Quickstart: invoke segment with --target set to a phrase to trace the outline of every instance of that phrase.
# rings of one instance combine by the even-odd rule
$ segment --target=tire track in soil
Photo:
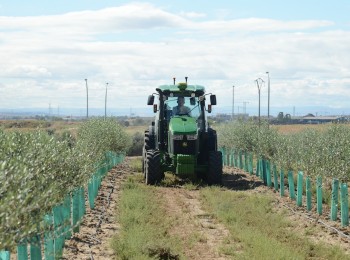
[[[221,224],[216,221],[213,217],[202,209],[199,199],[199,190],[187,190],[183,187],[175,188],[164,187],[159,190],[166,202],[166,210],[168,215],[173,217],[175,221],[173,229],[169,231],[171,235],[179,237],[183,242],[183,251],[187,259],[231,259],[220,253],[219,249],[223,244],[225,240],[229,235],[229,231]]]
[[[116,219],[116,210],[121,184],[126,177],[130,170],[128,166],[128,158],[126,158],[123,163],[118,165],[108,172],[101,184],[101,186],[95,201],[95,208],[91,210],[87,202],[86,207],[86,213],[84,217],[78,233],[73,234],[72,238],[66,241],[64,249],[63,259],[69,260],[72,259],[93,259],[95,260],[114,259],[114,253],[110,246],[110,240],[118,231],[120,227]]]

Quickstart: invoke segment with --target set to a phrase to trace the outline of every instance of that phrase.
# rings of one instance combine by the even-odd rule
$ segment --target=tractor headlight
[[[187,140],[196,140],[197,138],[197,134],[193,134],[195,135],[187,135]]]
[[[174,135],[173,138],[173,140],[183,140],[183,135]]]

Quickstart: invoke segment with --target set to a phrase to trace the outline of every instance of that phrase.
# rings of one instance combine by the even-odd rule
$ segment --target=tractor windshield
[[[182,97],[168,97],[168,98],[165,102],[167,113],[170,117],[178,115],[186,115],[197,118],[200,116],[200,107],[198,103],[198,98],[196,97],[184,97],[180,96]]]

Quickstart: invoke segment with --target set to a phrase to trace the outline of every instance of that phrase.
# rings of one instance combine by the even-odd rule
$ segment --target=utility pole
[[[108,84],[109,84],[107,81],[106,85],[105,98],[105,120],[107,116],[107,92]]]
[[[249,102],[243,102],[243,112],[245,117],[246,111],[246,104],[249,104]]]
[[[86,115],[87,119],[89,117],[88,112],[88,88],[87,79],[85,79],[86,85],[87,100],[86,105],[87,103],[87,108]]]
[[[270,121],[270,79],[269,72],[266,72],[266,73],[268,77],[268,124]]]
[[[259,78],[255,80],[257,84],[258,89],[259,101],[258,105],[259,107],[258,111],[259,127],[260,127],[261,120],[260,117],[260,93],[261,87],[264,82],[264,80],[260,78]],[[260,85],[259,83],[260,81]]]
[[[232,120],[234,120],[234,90],[235,86],[233,84],[233,89],[232,104]]]

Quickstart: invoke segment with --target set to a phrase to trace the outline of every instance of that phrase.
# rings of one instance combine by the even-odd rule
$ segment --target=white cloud
[[[16,78],[23,78],[21,77],[28,78],[32,78],[30,77],[37,78],[42,78],[51,77],[51,72],[49,72],[47,68],[39,67],[32,65],[17,65],[19,66],[14,66],[11,68],[7,70],[5,68],[5,75],[6,73],[9,77]]]
[[[260,32],[291,31],[306,30],[319,28],[326,27],[334,25],[334,23],[329,21],[312,21],[314,20],[306,21],[278,21],[270,19],[254,18],[247,18],[249,19],[244,19],[216,21],[211,21],[199,23],[192,23],[190,28],[203,30],[208,31],[212,33],[220,33],[239,32],[239,33],[246,32],[244,33],[253,32]]]
[[[185,12],[183,11],[179,13],[180,16],[191,19],[202,18],[206,17],[207,15],[205,13],[191,12]]]
[[[179,16],[166,12],[149,4],[140,4],[132,4],[116,7],[107,8],[95,11],[87,11],[73,12],[60,15],[23,17],[0,17],[0,24],[8,30],[33,31],[44,33],[62,33],[70,35],[73,34],[86,35],[100,33],[108,33],[129,30],[142,29],[140,30],[168,27],[175,27],[180,26],[186,21]]]
[[[33,106],[47,103],[48,98],[53,105],[84,107],[85,97],[85,78],[89,78],[89,86],[91,90],[91,105],[99,106],[103,103],[105,82],[110,82],[110,105],[129,107],[131,98],[135,106],[143,106],[145,98],[158,84],[171,83],[173,75],[181,80],[188,75],[191,83],[207,85],[209,92],[216,92],[221,105],[230,106],[232,83],[237,86],[237,100],[248,102],[250,107],[257,106],[257,90],[254,81],[257,77],[266,77],[265,71],[270,71],[272,88],[271,98],[273,106],[318,103],[336,106],[341,102],[344,107],[348,104],[340,97],[349,96],[348,92],[350,68],[350,31],[331,30],[334,26],[333,21],[281,21],[258,18],[231,20],[210,20],[204,14],[193,12],[174,14],[149,4],[132,4],[94,11],[84,11],[52,16],[24,17],[0,17],[0,49],[3,61],[0,65],[0,77],[6,78],[1,91],[0,102],[2,107]],[[262,90],[262,99],[266,100],[266,85]],[[16,97],[18,89],[27,89],[22,93]]]

